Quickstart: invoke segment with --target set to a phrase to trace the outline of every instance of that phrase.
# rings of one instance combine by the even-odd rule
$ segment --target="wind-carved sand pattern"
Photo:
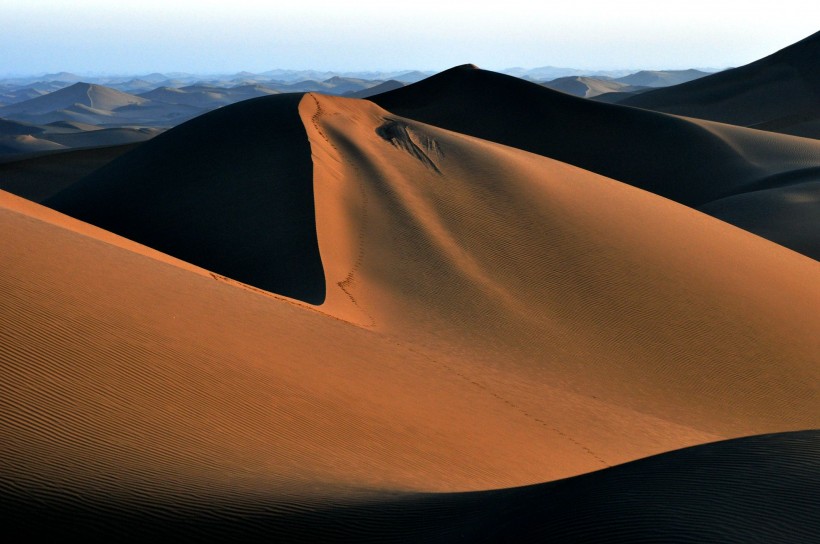
[[[385,123],[376,129],[378,135],[398,148],[405,150],[429,168],[440,174],[441,172],[436,162],[444,156],[440,146],[436,140],[425,135],[416,133],[407,123],[396,119],[385,118]]]

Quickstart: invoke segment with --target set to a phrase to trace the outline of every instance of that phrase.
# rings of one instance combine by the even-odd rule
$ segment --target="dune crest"
[[[814,334],[820,324],[812,309],[820,300],[817,285],[818,263],[658,196],[549,159],[401,118],[367,102],[309,94],[299,103],[313,152],[318,239],[329,292],[323,310],[383,333],[468,360],[469,375],[500,392],[523,375],[536,388],[553,386],[710,433],[733,436],[816,425],[818,370],[812,361],[820,346]],[[532,406],[567,428],[578,428],[580,420],[546,402]],[[587,425],[591,450],[605,451],[613,438]],[[385,126],[415,137],[399,146],[396,136],[386,137]],[[775,295],[768,287],[774,281],[780,286]]]

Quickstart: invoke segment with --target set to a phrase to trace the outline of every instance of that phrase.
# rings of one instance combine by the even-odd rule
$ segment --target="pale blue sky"
[[[485,68],[559,66],[592,69],[722,67],[743,65],[820,30],[820,2],[798,0],[673,2],[626,0],[469,2],[440,0],[366,1],[294,0],[280,3],[242,0],[0,0],[0,75],[69,71],[80,73],[136,73],[179,71],[205,73],[270,70],[274,68],[340,70],[442,69],[469,61]]]

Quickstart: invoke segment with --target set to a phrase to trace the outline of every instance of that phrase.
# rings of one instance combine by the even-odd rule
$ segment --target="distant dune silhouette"
[[[694,81],[625,98],[622,104],[783,133],[820,139],[820,32],[751,64],[717,73]]]

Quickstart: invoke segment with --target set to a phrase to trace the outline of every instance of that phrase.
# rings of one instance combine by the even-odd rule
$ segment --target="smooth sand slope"
[[[397,117],[367,101],[312,95],[269,97],[234,106],[170,131],[120,159],[50,202],[105,219],[110,230],[163,219],[171,250],[202,240],[254,248],[267,258],[269,231],[221,219],[236,208],[250,225],[274,214],[281,223],[313,215],[315,228],[289,231],[298,245],[318,244],[325,297],[317,306],[263,293],[3,192],[0,276],[0,347],[4,368],[0,385],[0,489],[5,510],[26,529],[86,530],[87,534],[160,534],[362,541],[501,538],[543,540],[545,533],[565,540],[590,533],[628,542],[660,535],[702,540],[717,533],[739,542],[754,537],[798,541],[817,526],[802,498],[816,475],[816,434],[782,435],[680,452],[547,487],[455,496],[414,493],[488,490],[550,481],[721,438],[818,427],[819,263],[661,197],[547,158]],[[309,172],[284,176],[285,153]],[[220,220],[218,235],[206,230],[208,213]],[[290,208],[277,207],[275,196],[289,196]],[[131,163],[150,144],[157,152]],[[216,177],[198,166],[207,157]],[[788,517],[787,527],[769,525]],[[315,279],[303,276],[307,292]]]
[[[684,118],[580,99],[511,77],[462,65],[418,83],[370,99],[391,111],[420,121],[551,157],[650,191],[690,206],[700,207],[718,199],[762,189],[820,180],[820,143],[813,140],[752,130],[719,123]],[[744,220],[740,226],[816,258],[820,257],[820,232],[809,232],[807,244],[805,228],[794,229],[794,223],[781,223],[777,228]],[[745,200],[739,200],[735,214],[750,216]],[[807,213],[820,214],[818,202],[806,202]]]
[[[807,137],[820,139],[820,41],[820,32],[764,58],[744,66],[714,74],[695,81],[626,98],[621,103],[627,105]]]
[[[502,382],[509,370],[532,386],[533,399],[547,388],[561,388],[693,428],[726,436],[811,427],[817,424],[817,338],[820,264],[665,199],[552,160],[400,118],[366,102],[311,95],[300,103],[313,149],[318,238],[328,287],[325,308],[337,315],[394,336],[418,339],[418,343],[489,365],[499,372],[483,376],[489,383]],[[597,429],[592,417],[583,418],[589,436],[582,441],[594,452],[606,451],[613,442],[611,420]],[[532,411],[549,415],[559,428],[580,428],[580,418],[550,410],[542,395]],[[586,401],[566,399],[566,406]]]

